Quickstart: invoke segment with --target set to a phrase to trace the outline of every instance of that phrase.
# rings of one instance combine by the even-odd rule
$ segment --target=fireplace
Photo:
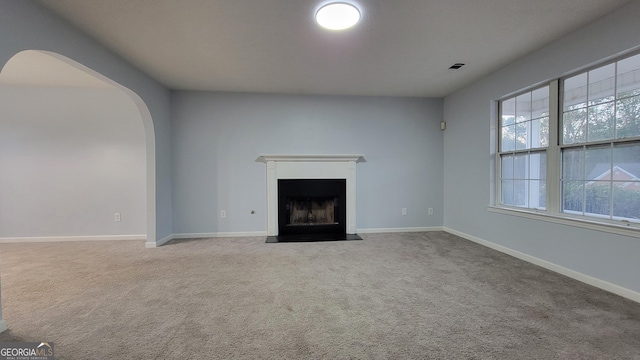
[[[364,160],[364,155],[260,155],[257,161],[266,163],[267,236],[267,242],[302,241],[313,241],[305,239],[333,240],[361,239],[356,233],[356,163]],[[284,236],[294,240],[283,240]]]
[[[278,217],[279,221],[278,228],[279,235],[306,234],[346,234],[346,179],[279,179],[278,184]]]

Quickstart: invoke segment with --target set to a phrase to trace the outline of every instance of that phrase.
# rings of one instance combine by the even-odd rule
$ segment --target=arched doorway
[[[145,235],[148,242],[155,242],[155,234],[156,228],[155,217],[155,138],[151,116],[147,107],[139,96],[127,88],[92,70],[66,57],[52,52],[33,50],[27,50],[14,55],[4,66],[0,74],[0,84],[17,84],[28,85],[42,88],[49,87],[91,89],[100,89],[107,92],[111,92],[112,97],[121,97],[113,101],[125,101],[135,114],[133,121],[141,121],[143,136],[143,151],[146,158],[144,162],[144,195],[146,224],[141,231],[137,231],[134,233]],[[90,235],[73,230],[73,233],[50,234],[54,236],[74,235],[76,232],[80,235]],[[118,211],[116,206],[109,219],[112,223],[114,214]],[[117,234],[113,231],[102,231],[106,235]],[[26,237],[47,236],[35,233]],[[103,114],[95,114],[91,117],[98,117]],[[113,115],[119,117],[124,115],[117,113]]]
[[[0,82],[7,73],[6,70],[23,61],[32,62],[22,69],[22,76],[26,73],[30,74],[30,78],[21,81],[31,82],[35,85],[55,86],[56,82],[64,87],[72,87],[80,83],[97,88],[108,89],[114,97],[127,100],[130,106],[136,113],[136,120],[141,127],[141,145],[144,158],[139,165],[143,167],[142,174],[143,185],[139,190],[143,192],[142,199],[142,208],[139,212],[143,214],[141,230],[136,234],[147,238],[147,247],[155,247],[156,233],[156,206],[155,137],[153,124],[150,112],[143,100],[134,92],[110,79],[62,55],[52,52],[36,50],[25,50],[16,54],[5,64],[1,64]],[[40,231],[26,235],[26,237],[47,237],[45,225]],[[2,316],[2,305],[0,297],[0,332],[8,327]],[[66,235],[90,235],[81,229],[74,229],[73,233]],[[115,210],[110,214],[109,221],[114,222],[114,213],[119,211]],[[117,235],[117,231],[107,231],[104,235]],[[108,158],[110,153],[107,148],[102,155]],[[38,61],[46,61],[48,65],[43,67]],[[62,237],[63,233],[57,233],[53,237]],[[14,237],[20,237],[19,233],[15,233]],[[116,146],[111,149],[117,151]],[[94,191],[99,192],[99,188]]]

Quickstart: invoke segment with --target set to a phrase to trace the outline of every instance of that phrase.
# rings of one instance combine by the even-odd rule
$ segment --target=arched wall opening
[[[80,64],[57,53],[27,49],[16,54],[5,64],[0,73],[0,120],[0,162],[7,175],[0,178],[0,241],[27,241],[88,239],[147,239],[147,244],[155,242],[155,140],[152,120],[148,109],[140,97],[131,90]]]
[[[22,209],[15,209],[9,201],[3,201],[7,191],[16,190],[9,186],[0,186],[6,193],[0,192],[0,237],[10,241],[25,238],[35,241],[68,239],[73,235],[77,239],[125,239],[146,238],[146,247],[156,247],[156,176],[155,133],[150,111],[142,99],[133,91],[79,63],[55,52],[35,50],[24,50],[15,54],[4,64],[0,63],[0,112],[9,110],[1,103],[10,104],[11,111],[24,114],[28,111],[31,121],[39,115],[46,115],[46,108],[58,110],[57,115],[68,125],[80,127],[91,124],[73,123],[70,118],[78,117],[66,103],[67,116],[61,116],[65,106],[57,102],[71,97],[89,102],[75,109],[87,116],[88,107],[102,92],[109,100],[101,103],[102,109],[121,120],[118,114],[135,121],[129,129],[140,127],[131,134],[126,133],[118,138],[126,144],[110,143],[92,144],[89,137],[83,137],[81,129],[72,126],[70,141],[84,142],[85,148],[74,148],[68,144],[57,143],[58,153],[44,153],[49,159],[37,159],[57,175],[58,189],[62,188],[76,196],[73,222],[66,221],[62,228],[57,221],[63,220],[69,209],[69,193],[59,192],[52,196],[56,203],[39,208],[31,195],[30,203],[20,205]],[[120,221],[116,221],[115,212],[108,212],[109,205],[92,212],[91,202],[112,202],[110,195],[89,183],[78,185],[82,191],[75,191],[77,178],[64,180],[59,176],[66,167],[87,161],[86,148],[93,146],[93,156],[104,160],[102,164],[93,164],[93,171],[120,180],[124,185],[138,182],[137,190],[140,194],[141,204],[133,205],[131,213],[124,214],[120,211]],[[42,127],[17,122],[4,114],[0,119],[0,148],[21,143],[18,134],[25,135],[25,130],[32,126],[29,131],[31,144],[41,144],[39,140],[48,145],[8,160],[10,156],[16,156],[20,151],[7,152],[0,162],[3,174],[11,170],[9,164],[21,166],[30,158],[51,148],[52,144],[46,141],[65,130],[61,124],[41,123]],[[36,171],[21,178],[14,173],[2,178],[19,185],[18,192],[29,194],[29,189],[41,191],[52,200],[51,194],[47,194],[48,176],[38,178]],[[31,228],[25,219],[16,221],[16,214],[35,207],[37,214],[41,219],[53,214],[52,218]],[[120,171],[121,178],[99,166],[110,163],[112,168],[141,169],[137,177],[124,171]],[[1,284],[0,280],[0,333],[8,327],[2,315]],[[93,126],[109,118],[98,111],[93,118]],[[123,149],[117,145],[126,145],[130,155],[139,147],[138,156],[121,156]],[[14,64],[21,64],[23,71],[8,71]],[[96,226],[95,217],[106,217],[104,224]],[[93,129],[93,134],[104,137],[103,129]],[[90,196],[83,202],[78,197],[83,191]],[[39,96],[40,101],[28,103],[35,93]],[[44,189],[33,187],[34,183],[44,184]],[[110,227],[103,225],[112,221],[119,224]],[[124,195],[114,196],[121,200],[126,199],[126,190]],[[122,217],[133,221],[125,226]],[[58,157],[62,153],[67,153],[65,160]],[[19,63],[26,59],[30,64]],[[112,123],[111,134],[118,134],[114,131]],[[80,226],[69,225],[76,221]],[[11,197],[15,200],[16,194],[12,192]],[[9,228],[4,222],[13,224]],[[123,114],[122,108],[129,108]],[[132,231],[140,234],[126,234]],[[80,133],[77,139],[72,136]]]

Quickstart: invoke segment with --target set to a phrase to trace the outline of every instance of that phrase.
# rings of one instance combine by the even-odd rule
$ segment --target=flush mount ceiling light
[[[320,8],[316,14],[316,20],[319,25],[330,30],[344,30],[353,27],[360,19],[360,12],[355,6],[345,3],[330,3]]]

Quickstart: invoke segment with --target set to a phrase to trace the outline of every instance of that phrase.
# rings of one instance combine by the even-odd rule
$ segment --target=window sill
[[[640,224],[630,223],[624,225],[605,222],[601,222],[594,220],[572,217],[564,215],[549,214],[542,211],[531,209],[519,209],[488,205],[487,210],[491,212],[515,216],[561,224],[571,226],[632,237],[640,238]]]

